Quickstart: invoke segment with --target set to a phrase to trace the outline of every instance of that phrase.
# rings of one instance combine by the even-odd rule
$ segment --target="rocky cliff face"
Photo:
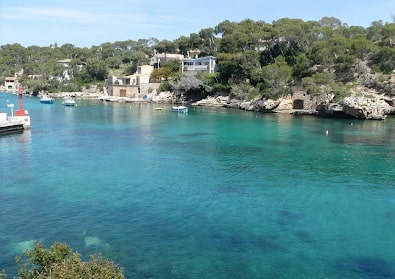
[[[266,99],[259,99],[250,101],[231,99],[227,96],[208,97],[208,98],[195,103],[194,105],[213,106],[220,106],[232,108],[236,108],[250,111],[269,112],[286,112],[298,114],[314,114],[331,117],[352,118],[362,119],[381,120],[385,119],[389,114],[395,114],[395,70],[390,80],[383,83],[373,85],[369,82],[369,87],[365,86],[358,86],[351,92],[351,96],[345,98],[338,102],[333,102],[333,96],[330,94],[324,99],[311,96],[302,91],[294,88],[294,94],[276,100]]]
[[[382,120],[386,118],[386,116],[395,112],[395,107],[389,104],[394,102],[393,101],[389,102],[384,98],[380,96],[350,96],[352,97],[347,97],[339,103],[331,103],[323,105],[317,107],[318,112],[323,115],[331,116],[346,117],[350,117],[360,119]]]

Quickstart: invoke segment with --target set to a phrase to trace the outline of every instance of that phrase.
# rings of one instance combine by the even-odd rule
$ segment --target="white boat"
[[[76,106],[76,102],[75,101],[72,97],[68,96],[67,96],[63,98],[62,104],[65,106]]]
[[[188,111],[188,107],[184,106],[173,106],[172,109],[172,111],[179,112],[187,113]]]
[[[51,97],[47,95],[43,95],[40,99],[40,103],[47,104],[52,104],[54,103],[54,99]]]

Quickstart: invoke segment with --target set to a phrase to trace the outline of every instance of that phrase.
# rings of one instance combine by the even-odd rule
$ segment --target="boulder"
[[[215,97],[209,96],[204,99],[198,101],[192,104],[192,105],[197,106],[204,106],[217,107],[224,106],[228,100],[228,97],[219,96]]]
[[[387,114],[391,113],[391,107],[385,100],[380,97],[372,96],[353,96],[347,97],[340,103],[342,105],[344,113],[351,116],[356,118],[363,119],[381,120],[385,119]]]
[[[251,111],[267,112],[271,112],[278,107],[281,101],[280,100],[276,100],[266,99],[268,100],[261,99],[257,99],[259,100],[249,101],[244,101],[240,103],[240,109]]]
[[[341,118],[352,117],[348,115],[343,111],[343,107],[341,104],[337,103],[325,103],[327,104],[322,104],[318,105],[316,109],[319,115]]]

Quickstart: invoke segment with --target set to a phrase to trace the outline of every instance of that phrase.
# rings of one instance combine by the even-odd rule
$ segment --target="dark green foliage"
[[[111,279],[124,279],[123,270],[114,263],[103,257],[91,255],[89,261],[85,262],[81,260],[81,256],[77,253],[73,252],[71,248],[65,244],[59,243],[55,243],[48,249],[44,248],[38,241],[32,249],[26,252],[26,259],[22,259],[21,257],[17,256],[18,271],[19,277],[16,279],[50,279],[61,278],[86,279],[106,278]],[[0,279],[4,275],[0,275]]]
[[[388,74],[392,72],[395,68],[395,48],[393,47],[381,47],[375,56],[374,59],[377,69],[378,70]]]
[[[315,74],[314,74],[310,77],[306,77],[302,79],[302,83],[303,87],[309,95],[316,96],[324,97],[332,92],[335,83],[334,79],[334,75],[331,73],[317,73]]]
[[[124,71],[124,74],[127,75],[132,75],[136,72],[137,68],[137,65],[133,64],[129,65],[128,65]]]
[[[245,82],[248,77],[245,72],[243,68],[243,63],[245,56],[241,53],[217,53],[217,64],[219,68],[221,82],[224,83],[231,83],[229,84]]]
[[[163,80],[167,81],[171,78],[177,78],[180,73],[181,69],[181,62],[178,60],[169,60],[164,63],[161,68],[156,69],[152,72],[150,77],[152,81],[157,82],[159,82]]]
[[[169,82],[167,81],[163,81],[165,82],[162,82],[158,89],[160,93],[161,92],[169,91],[171,90],[171,86]]]
[[[82,79],[87,82],[89,82],[103,80],[107,77],[108,71],[107,65],[101,60],[96,58],[92,58],[87,60],[86,66],[84,68],[82,72]]]
[[[155,45],[155,49],[160,53],[176,53],[177,46],[176,43],[168,40],[164,40]]]
[[[264,97],[278,97],[284,95],[289,94],[289,89],[288,85],[292,78],[292,68],[290,67],[282,56],[275,59],[275,63],[268,65],[262,68],[262,73],[264,84],[266,85]]]

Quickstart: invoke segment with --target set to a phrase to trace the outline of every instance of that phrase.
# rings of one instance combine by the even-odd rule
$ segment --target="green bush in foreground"
[[[48,249],[43,248],[40,242],[37,242],[33,248],[25,253],[27,257],[25,260],[18,256],[17,255],[16,261],[18,265],[18,275],[17,279],[50,279],[54,278],[63,279],[95,279],[99,278],[108,279],[124,279],[123,271],[124,270],[111,261],[101,256],[91,255],[89,261],[85,262],[81,260],[81,256],[77,253],[73,252],[71,248],[65,244],[61,243],[55,243]],[[4,272],[0,273],[0,279],[5,279],[6,277]]]

